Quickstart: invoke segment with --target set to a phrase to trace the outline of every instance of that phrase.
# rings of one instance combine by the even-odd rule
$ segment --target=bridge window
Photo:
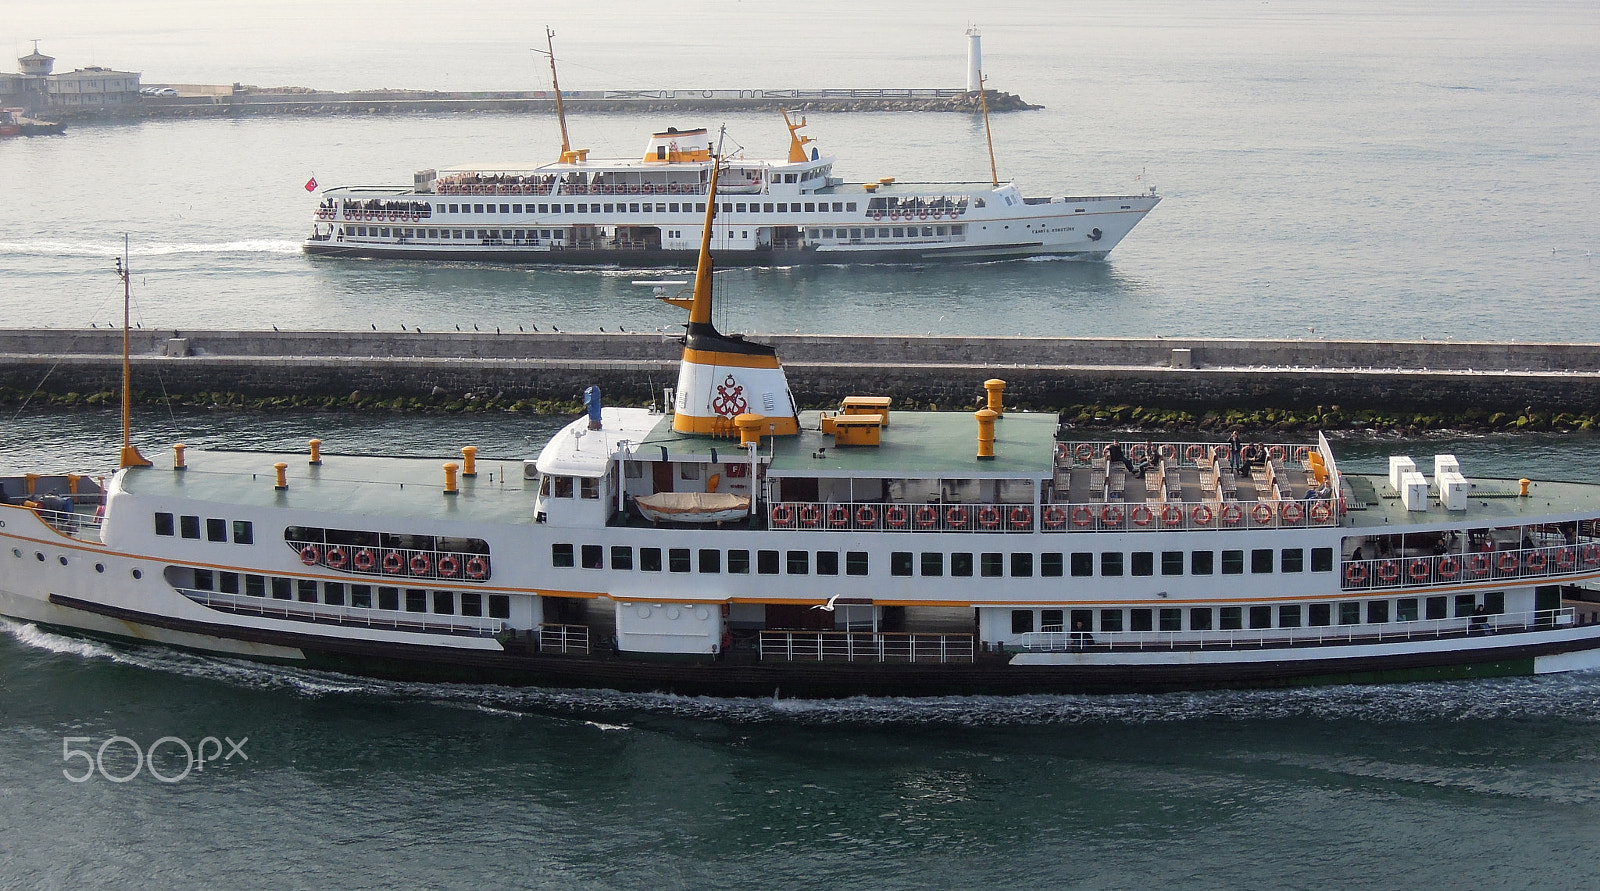
[[[1243,550],[1223,550],[1222,555],[1222,574],[1243,574]]]
[[[1333,550],[1330,546],[1311,549],[1311,572],[1329,572],[1333,570]]]
[[[182,538],[200,540],[200,518],[197,516],[189,516],[185,515],[180,517],[180,533]]]
[[[950,566],[950,575],[956,577],[972,577],[974,570],[974,563],[973,554],[968,552],[951,553]]]
[[[1130,576],[1153,576],[1153,552],[1132,552],[1130,566]]]
[[[662,571],[662,556],[660,548],[639,548],[640,571],[657,572]]]
[[[1280,571],[1286,573],[1295,573],[1302,572],[1304,568],[1304,554],[1303,549],[1294,548],[1281,551]]]
[[[980,555],[980,574],[984,577],[1000,577],[1004,575],[1004,555],[997,552],[987,552]]]
[[[155,534],[162,536],[171,536],[175,535],[174,515],[170,513],[156,513],[154,516],[154,526]]]
[[[1389,619],[1389,601],[1384,600],[1367,601],[1367,622],[1373,624],[1387,623]]]
[[[1062,577],[1064,568],[1063,554],[1058,552],[1048,552],[1040,555],[1040,576],[1045,577]]]
[[[1123,611],[1119,609],[1105,609],[1101,611],[1100,624],[1100,630],[1108,632],[1119,632],[1123,630]]]
[[[721,551],[717,549],[699,549],[698,557],[699,572],[713,574],[721,572]]]
[[[691,553],[689,548],[671,548],[668,552],[668,568],[671,573],[687,573],[691,571]]]
[[[869,552],[857,551],[851,551],[846,553],[846,571],[849,576],[865,576],[869,574]]]
[[[1011,577],[1031,577],[1033,573],[1033,553],[1011,553]]]
[[[750,570],[750,554],[749,550],[728,550],[727,559],[727,571],[732,574],[748,574]]]
[[[1190,609],[1190,629],[1197,631],[1209,631],[1212,627],[1212,609],[1207,607],[1198,607]]]
[[[779,552],[775,550],[759,550],[757,554],[757,570],[759,574],[779,574]]]
[[[938,577],[944,575],[944,556],[942,552],[922,552],[920,559],[920,575],[930,577]]]
[[[913,563],[913,557],[912,552],[891,552],[891,576],[908,577],[912,575]]]
[[[1162,551],[1162,565],[1161,574],[1165,576],[1182,575],[1184,566],[1184,553],[1180,551]]]
[[[1089,552],[1073,552],[1071,556],[1071,575],[1075,577],[1088,577],[1093,575],[1093,554]]]
[[[1159,630],[1164,631],[1182,631],[1182,610],[1178,608],[1163,608],[1159,610]]]
[[[791,550],[786,553],[786,573],[802,575],[809,573],[809,552],[801,550]]]
[[[604,569],[603,547],[599,545],[583,545],[581,549],[581,564],[584,569]]]

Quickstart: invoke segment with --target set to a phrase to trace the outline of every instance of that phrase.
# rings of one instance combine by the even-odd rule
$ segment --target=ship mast
[[[564,113],[564,109],[553,49],[553,31],[547,27],[547,51],[533,50],[549,56],[555,100],[562,140],[562,149],[560,159],[561,163],[572,163],[586,160],[588,149],[575,150],[571,149]]]
[[[986,138],[991,166],[992,185],[997,188],[999,184],[997,170],[995,162],[992,137],[986,100],[986,76],[979,74],[979,85],[980,101],[985,128]]]
[[[151,466],[151,462],[140,454],[137,448],[131,444],[130,432],[131,420],[131,382],[130,341],[131,264],[128,258],[128,239],[125,234],[124,258],[117,258],[116,267],[124,286],[124,316],[122,358],[122,444],[118,466],[122,468]]]

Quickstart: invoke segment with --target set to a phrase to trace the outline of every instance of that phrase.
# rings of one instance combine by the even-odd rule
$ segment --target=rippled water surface
[[[1600,676],[1194,695],[794,702],[382,683],[166,651],[88,643],[9,621],[0,632],[0,887],[1147,888],[1585,888],[1600,882]],[[1424,337],[1594,341],[1600,241],[1600,13],[1592,3],[1253,2],[757,4],[426,5],[295,1],[222,7],[64,0],[5,9],[0,43],[26,53],[34,36],[64,69],[93,63],[142,71],[147,81],[460,89],[541,88],[540,25],[556,28],[567,88],[961,86],[966,24],[982,25],[990,83],[1047,107],[994,119],[999,167],[1031,194],[1111,194],[1158,186],[1166,199],[1104,263],[1023,262],[940,268],[728,270],[721,324],[756,331],[1056,333],[1119,336]],[[85,327],[114,319],[121,294],[109,265],[130,234],[137,318],[145,327],[310,328],[546,324],[577,330],[671,326],[682,318],[629,284],[637,272],[309,260],[297,250],[315,201],[301,183],[407,182],[415,169],[465,161],[553,158],[558,138],[548,118],[484,115],[174,121],[74,126],[65,137],[0,142],[0,326]],[[335,451],[444,455],[469,442],[495,458],[531,456],[562,418],[140,411],[141,444],[290,448],[318,435]],[[981,122],[957,115],[811,114],[811,130],[851,178],[980,179],[988,175]],[[1455,452],[1468,475],[1600,480],[1600,450],[1589,436],[1341,440],[1344,467],[1376,472],[1390,453]],[[6,469],[89,470],[108,466],[117,436],[112,414],[25,409],[0,419]],[[64,777],[115,735],[147,748],[163,738],[243,740],[242,753],[168,785],[144,772],[125,783]],[[662,125],[720,125],[753,154],[782,149],[776,115],[575,115],[574,139],[601,154],[633,154]],[[171,776],[184,766],[170,740],[150,762]],[[113,776],[132,770],[125,742],[102,755]]]

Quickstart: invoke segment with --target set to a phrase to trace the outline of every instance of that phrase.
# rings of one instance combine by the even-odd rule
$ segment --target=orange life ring
[[[978,521],[984,528],[993,529],[999,526],[1002,518],[999,510],[992,506],[987,506],[979,510],[978,515]]]
[[[1151,522],[1154,516],[1153,512],[1145,504],[1139,504],[1130,511],[1129,518],[1136,525],[1142,527],[1148,526]]]
[[[1094,520],[1093,512],[1087,507],[1081,505],[1072,509],[1071,516],[1071,521],[1073,525],[1080,528],[1089,526]]]
[[[945,516],[945,521],[948,526],[958,527],[967,525],[969,514],[963,507],[952,507],[947,510]]]
[[[1161,509],[1161,520],[1163,524],[1168,527],[1175,527],[1181,524],[1184,516],[1182,508],[1174,504],[1168,504]]]
[[[1360,563],[1353,563],[1347,567],[1345,574],[1346,581],[1351,584],[1358,585],[1362,584],[1366,581],[1368,573],[1365,565]]]
[[[1205,455],[1205,450],[1203,446],[1195,444],[1188,446],[1185,450],[1185,456],[1188,461],[1192,463],[1197,463]]]
[[[1306,461],[1309,455],[1309,448],[1305,446],[1301,446],[1296,448],[1295,452],[1296,460],[1302,463]]]
[[[1087,443],[1081,443],[1074,448],[1074,455],[1079,462],[1088,462],[1092,460],[1094,452],[1092,446]]]
[[[1108,505],[1101,510],[1100,518],[1101,522],[1107,525],[1114,526],[1119,526],[1123,523],[1124,515],[1122,509],[1115,505]]]
[[[836,505],[828,511],[828,524],[834,528],[843,528],[849,525],[850,519],[850,514],[847,508],[840,505]]]
[[[1271,506],[1265,503],[1258,503],[1255,507],[1251,509],[1251,515],[1257,525],[1269,525],[1273,517],[1273,511]]]
[[[383,572],[387,574],[396,574],[402,571],[405,562],[403,556],[399,553],[395,551],[389,551],[384,554],[382,564]]]
[[[1131,446],[1127,450],[1127,454],[1131,461],[1142,461],[1147,457],[1148,451],[1143,444],[1136,444]]]
[[[1525,567],[1536,572],[1545,570],[1547,563],[1547,558],[1543,551],[1536,550],[1526,554],[1523,562]]]
[[[1066,512],[1059,507],[1051,506],[1053,507],[1046,508],[1042,515],[1042,522],[1046,529],[1059,529],[1066,523]]]
[[[1474,576],[1482,576],[1488,572],[1490,564],[1487,555],[1481,553],[1469,555],[1466,562],[1466,568],[1468,573]]]
[[[1387,583],[1395,581],[1400,576],[1400,568],[1398,562],[1392,559],[1382,561],[1378,564],[1377,573],[1379,580]]]
[[[1560,548],[1556,554],[1555,562],[1558,568],[1568,570],[1574,567],[1576,563],[1576,550],[1569,546]]]
[[[870,505],[863,505],[856,510],[855,514],[855,518],[858,525],[869,527],[876,525],[878,518],[878,513],[876,508]]]
[[[815,528],[821,520],[821,512],[819,508],[811,503],[799,509],[799,522],[806,528]]]
[[[467,559],[465,566],[465,570],[467,577],[475,580],[482,580],[488,575],[488,564],[486,558],[480,555],[475,555]]]
[[[408,563],[412,576],[422,576],[427,575],[432,567],[432,558],[427,554],[419,552],[413,555]]]
[[[780,504],[772,507],[769,515],[772,523],[781,526],[787,526],[790,522],[793,516],[793,511],[788,505]]]
[[[1268,448],[1268,457],[1273,460],[1282,460],[1285,456],[1285,449],[1280,445],[1275,445]]]
[[[319,548],[313,544],[305,544],[300,548],[299,553],[300,558],[304,564],[309,566],[318,564],[321,559],[321,553]]]
[[[902,506],[897,505],[889,507],[885,512],[885,520],[888,525],[893,528],[903,528],[906,524],[908,516],[906,509]]]
[[[1504,552],[1496,562],[1497,567],[1500,572],[1505,573],[1515,572],[1518,567],[1518,555],[1514,552]]]
[[[347,553],[342,547],[336,546],[328,549],[325,556],[325,562],[328,567],[338,570],[343,568],[349,559]]]
[[[459,561],[453,556],[449,554],[442,554],[437,561],[437,566],[438,574],[445,578],[454,578],[460,569]]]
[[[376,558],[373,551],[368,548],[361,548],[354,553],[353,560],[353,565],[356,570],[363,572],[368,572],[372,570],[376,563]]]
[[[1191,510],[1190,515],[1191,521],[1198,526],[1207,526],[1212,522],[1214,514],[1212,510],[1209,506],[1202,504],[1195,507]]]
[[[1295,501],[1285,501],[1280,504],[1279,515],[1286,522],[1292,524],[1297,524],[1303,519],[1305,511],[1299,502]]]
[[[934,507],[924,506],[918,508],[914,516],[914,521],[919,528],[931,528],[938,522],[938,512]]]
[[[1009,522],[1012,529],[1022,529],[1031,527],[1032,523],[1032,513],[1030,508],[1018,506],[1012,509],[1009,515]]]
[[[1222,508],[1220,515],[1222,523],[1229,526],[1235,526],[1240,523],[1244,515],[1244,511],[1243,507],[1236,503],[1230,503]]]
[[[883,213],[880,211],[875,211],[872,215],[872,219],[875,221],[881,221],[883,218]]]
[[[1454,556],[1446,556],[1440,559],[1436,567],[1436,571],[1438,576],[1443,579],[1454,579],[1460,570],[1460,562]]]
[[[928,220],[929,214],[926,210],[919,212],[918,217],[921,220]]]
[[[1227,444],[1223,444],[1218,446],[1214,447],[1214,455],[1220,459],[1226,459],[1230,457],[1232,453],[1231,445]]]
[[[1407,573],[1410,579],[1414,582],[1422,582],[1427,580],[1430,574],[1430,568],[1426,559],[1414,559],[1410,561],[1407,569]]]
[[[1165,443],[1157,447],[1157,452],[1163,460],[1172,460],[1176,458],[1177,454],[1177,450],[1175,446],[1169,443]]]
[[[1312,504],[1310,511],[1310,516],[1314,522],[1321,523],[1328,521],[1332,515],[1332,506],[1326,501],[1318,501]]]

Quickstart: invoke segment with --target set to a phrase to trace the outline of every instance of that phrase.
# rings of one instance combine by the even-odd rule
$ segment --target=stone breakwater
[[[50,116],[64,121],[276,115],[324,116],[339,115],[483,113],[555,113],[554,92],[542,91],[449,92],[386,90],[343,93],[294,88],[228,90],[206,87],[207,94],[172,97],[142,97],[136,102],[91,107],[50,109]],[[762,111],[782,108],[803,112],[854,112],[877,111],[977,113],[980,109],[978,93],[943,89],[829,89],[821,90],[700,90],[580,91],[562,92],[568,112],[699,112]],[[1040,109],[1012,94],[989,90],[987,99],[990,112]]]
[[[1526,429],[1591,429],[1600,417],[1600,344],[990,337],[771,335],[758,338],[778,347],[797,398],[807,405],[829,405],[851,394],[890,394],[901,404],[958,409],[977,404],[985,378],[1004,378],[1008,406],[1061,412],[1065,423],[1086,425],[1207,426],[1242,423],[1260,426],[1465,426]],[[382,407],[406,409],[543,408],[571,405],[588,384],[599,384],[611,402],[646,403],[676,381],[678,339],[655,333],[494,333],[135,330],[131,347],[136,389],[142,398],[263,405]],[[0,330],[0,399],[101,403],[120,388],[120,331]]]

